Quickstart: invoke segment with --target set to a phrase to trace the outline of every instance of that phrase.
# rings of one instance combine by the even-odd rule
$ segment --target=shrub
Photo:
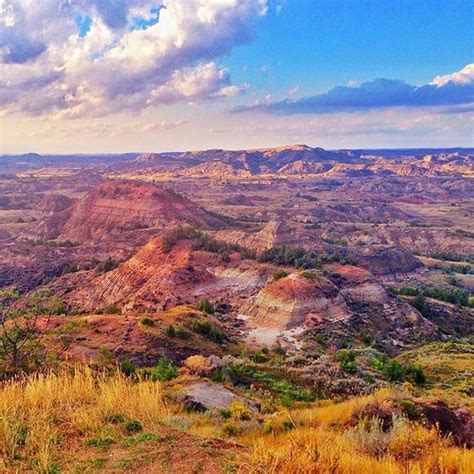
[[[120,363],[119,368],[122,373],[126,376],[130,376],[134,374],[136,370],[134,363],[128,360],[125,360]]]
[[[237,436],[242,432],[242,429],[238,423],[233,422],[229,422],[223,425],[223,432],[226,436],[230,437]]]
[[[173,325],[169,325],[165,330],[165,334],[170,337],[176,337],[176,331]]]
[[[355,354],[351,350],[345,349],[339,349],[334,355],[335,360],[339,362],[339,366],[342,371],[349,373],[353,373],[357,372],[358,368],[357,362],[355,360]]]
[[[110,304],[104,310],[106,314],[120,314],[121,312],[120,308],[118,307],[114,304]]]
[[[155,323],[153,319],[149,317],[144,317],[141,321],[141,322],[144,326],[148,326],[149,327],[154,326]]]
[[[404,413],[407,417],[410,420],[414,421],[419,420],[422,416],[423,414],[423,410],[415,405],[412,401],[408,400],[400,400],[399,404]]]
[[[351,350],[347,349],[341,349],[334,353],[334,359],[338,362],[344,362],[342,361],[348,362],[353,361],[355,360],[355,356],[353,352]]]
[[[181,240],[192,240],[192,244],[193,250],[201,250],[219,254],[224,261],[228,260],[230,252],[239,252],[242,258],[255,258],[254,252],[235,244],[230,244],[226,242],[219,241],[202,232],[191,227],[178,226],[178,227],[169,231],[164,235],[162,243],[162,248],[164,252],[170,252],[175,245]]]
[[[106,416],[105,419],[108,423],[115,424],[113,425],[124,423],[126,419],[125,416],[119,413],[113,413]]]
[[[109,256],[104,262],[100,263],[96,266],[96,272],[99,273],[105,273],[109,272],[114,269],[119,265],[119,261],[116,260]]]
[[[420,294],[420,290],[416,288],[410,287],[401,287],[398,291],[399,294],[405,296],[416,296]]]
[[[364,329],[366,330],[361,331],[359,335],[360,341],[367,345],[369,345],[374,341],[373,337],[368,330]]]
[[[197,306],[198,309],[203,312],[207,314],[214,314],[215,310],[214,306],[210,303],[208,299],[204,298],[202,298],[199,302]]]
[[[226,336],[209,321],[207,320],[197,320],[193,322],[191,328],[193,331],[217,343],[221,343],[226,340]]]
[[[290,274],[286,271],[282,269],[279,269],[275,271],[272,276],[273,281],[277,281],[289,275]]]
[[[273,344],[272,348],[271,348],[274,353],[282,357],[286,356],[286,351],[281,345],[279,341],[278,341],[274,344]]]
[[[87,446],[96,447],[102,448],[107,447],[115,443],[114,439],[110,437],[98,437],[96,438],[91,438],[86,441]]]
[[[392,382],[403,381],[404,379],[404,375],[401,364],[393,360],[391,360],[384,364],[382,371],[384,375],[388,380]]]
[[[310,269],[319,267],[321,262],[317,254],[313,251],[308,251],[300,247],[293,247],[284,245],[270,248],[264,252],[258,257],[258,261],[263,262],[270,262],[279,265],[283,265],[292,266],[297,268]]]
[[[429,306],[426,302],[426,298],[421,294],[420,294],[416,296],[410,301],[410,304],[420,312],[424,317],[428,317],[428,319],[431,315],[431,310]]]
[[[356,361],[354,360],[352,361],[341,361],[339,364],[340,369],[348,373],[356,373],[358,369],[358,366]]]
[[[426,382],[426,378],[423,370],[421,366],[416,366],[412,365],[407,367],[406,372],[407,378],[412,382],[417,385],[422,385]]]
[[[143,430],[142,424],[137,420],[133,420],[126,422],[124,425],[124,429],[129,433],[135,433],[139,432]]]
[[[152,380],[157,381],[157,380],[162,381],[169,381],[178,376],[178,369],[170,360],[165,357],[161,357],[158,361],[155,367],[152,372]]]
[[[177,328],[176,332],[176,336],[181,339],[186,340],[190,339],[191,338],[191,334],[189,332],[185,327],[181,326]]]
[[[238,401],[233,401],[230,406],[229,408],[231,415],[232,418],[236,420],[248,421],[248,420],[252,419],[253,415],[252,411],[248,408],[242,402]]]
[[[340,238],[332,238],[328,237],[324,238],[325,237],[321,238],[322,241],[331,245],[348,246],[348,243],[346,239]]]

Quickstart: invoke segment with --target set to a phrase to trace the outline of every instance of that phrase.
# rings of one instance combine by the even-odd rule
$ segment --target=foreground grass
[[[472,473],[474,468],[474,451],[452,446],[450,440],[440,436],[436,429],[427,429],[404,418],[395,418],[391,430],[384,430],[381,422],[376,419],[364,420],[354,423],[354,416],[367,406],[389,407],[399,395],[389,390],[382,390],[374,395],[356,398],[337,404],[327,402],[318,407],[290,411],[271,420],[272,426],[268,432],[253,440],[251,454],[243,457],[244,461],[242,465],[244,472],[267,473],[376,473],[391,474],[414,473],[420,474],[443,473]]]
[[[186,413],[180,405],[167,401],[161,384],[146,380],[132,380],[118,374],[112,376],[98,375],[86,368],[57,375],[41,375],[4,384],[0,388],[0,472],[172,472],[330,473],[471,473],[474,466],[474,452],[452,446],[449,439],[442,439],[435,429],[428,430],[403,418],[394,420],[392,429],[384,431],[377,419],[354,422],[356,414],[369,405],[384,407],[392,403],[397,394],[389,390],[339,403],[319,402],[269,415],[259,420],[235,417],[225,420],[218,415]]]
[[[28,467],[43,472],[51,471],[54,462],[64,447],[71,447],[79,439],[85,440],[88,436],[96,435],[98,439],[107,438],[107,433],[103,430],[117,417],[121,417],[125,420],[137,420],[146,426],[155,424],[168,414],[168,410],[162,396],[160,385],[144,381],[133,383],[121,376],[112,377],[98,376],[88,369],[80,369],[72,373],[41,375],[24,380],[4,384],[1,388],[0,403],[0,468],[6,469],[16,464],[23,465],[25,460]]]

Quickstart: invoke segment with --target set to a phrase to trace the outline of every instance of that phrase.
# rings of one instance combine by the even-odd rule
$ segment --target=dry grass
[[[468,474],[474,471],[474,452],[452,446],[449,439],[442,439],[435,429],[429,430],[401,418],[395,418],[392,429],[384,431],[378,419],[355,421],[355,415],[369,404],[384,407],[400,394],[388,389],[369,396],[355,398],[341,403],[319,402],[308,408],[294,409],[265,417],[263,424],[253,420],[223,420],[215,415],[184,412],[179,405],[165,403],[161,385],[150,381],[133,381],[119,374],[112,376],[98,375],[85,367],[57,375],[42,375],[7,383],[0,387],[0,472],[60,472],[60,466],[67,472],[77,472],[99,452],[108,453],[104,458],[111,459],[113,450],[125,449],[123,428],[117,427],[112,418],[119,416],[142,423],[144,433],[173,429],[171,439],[176,439],[166,448],[165,436],[160,447],[149,446],[148,455],[156,461],[158,451],[168,449],[171,457],[179,451],[193,457],[205,456],[198,463],[208,462],[209,457],[199,439],[222,437],[230,438],[249,449],[232,448],[238,456],[236,463],[241,473],[338,473],[429,474],[433,473]],[[122,441],[113,448],[107,445],[91,448],[90,439],[96,444],[111,438]],[[181,472],[193,472],[185,467],[180,467]],[[195,451],[188,450],[195,439]],[[214,463],[211,472],[220,472]],[[136,453],[148,449],[142,445]]]
[[[435,429],[426,429],[420,425],[412,423],[402,418],[394,420],[393,428],[384,433],[379,420],[362,421],[354,426],[350,426],[354,414],[369,403],[382,407],[390,404],[390,400],[398,394],[388,390],[383,390],[371,396],[359,397],[337,404],[329,402],[314,408],[290,411],[270,418],[267,422],[266,433],[246,440],[252,444],[252,451],[250,455],[244,455],[241,459],[241,472],[264,473],[311,473],[324,474],[328,473],[346,474],[378,473],[385,474],[430,474],[434,473],[467,474],[474,472],[474,451],[452,446],[450,439],[442,438]]]
[[[41,472],[49,472],[60,450],[79,438],[86,438],[101,432],[106,425],[109,417],[118,414],[138,420],[144,425],[155,423],[168,414],[168,409],[162,397],[160,385],[149,381],[142,381],[134,383],[120,375],[109,377],[94,374],[90,369],[80,368],[72,372],[59,375],[39,375],[26,380],[7,383],[1,387],[0,396],[0,471],[20,465]]]
[[[252,454],[242,461],[242,472],[267,473],[316,473],[320,474],[333,473],[349,473],[353,474],[372,473],[391,474],[414,473],[420,474],[447,473],[469,474],[473,472],[474,462],[473,453],[463,449],[450,447],[446,442],[440,439],[435,431],[428,431],[420,427],[408,426],[387,440],[374,442],[373,434],[358,426],[353,432],[344,434],[322,428],[299,428],[287,433],[276,435],[270,435],[255,440]]]

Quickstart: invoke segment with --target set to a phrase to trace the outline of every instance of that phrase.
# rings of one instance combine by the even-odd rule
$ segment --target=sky
[[[381,148],[474,146],[474,0],[25,0],[0,0],[0,153],[112,153],[222,148],[237,149],[275,146],[298,143],[329,148]]]

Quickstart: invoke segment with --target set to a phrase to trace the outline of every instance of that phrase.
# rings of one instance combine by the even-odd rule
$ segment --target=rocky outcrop
[[[256,323],[283,329],[289,329],[303,325],[309,321],[338,321],[346,319],[350,316],[350,312],[346,306],[345,301],[334,286],[327,280],[321,277],[314,279],[307,278],[298,273],[294,273],[266,286],[258,293],[254,300],[242,308],[242,313],[251,317]]]
[[[450,408],[444,401],[438,400],[434,400],[420,404],[424,415],[428,425],[437,427],[443,436],[451,436],[453,440],[456,444],[470,448],[474,447],[474,420],[468,410],[460,408],[456,409]]]
[[[204,381],[199,381],[188,384],[184,387],[184,391],[179,398],[188,408],[196,411],[213,410],[221,410],[228,409],[234,403],[240,403],[252,410],[257,410],[257,404],[237,394],[221,385],[215,383]]]

